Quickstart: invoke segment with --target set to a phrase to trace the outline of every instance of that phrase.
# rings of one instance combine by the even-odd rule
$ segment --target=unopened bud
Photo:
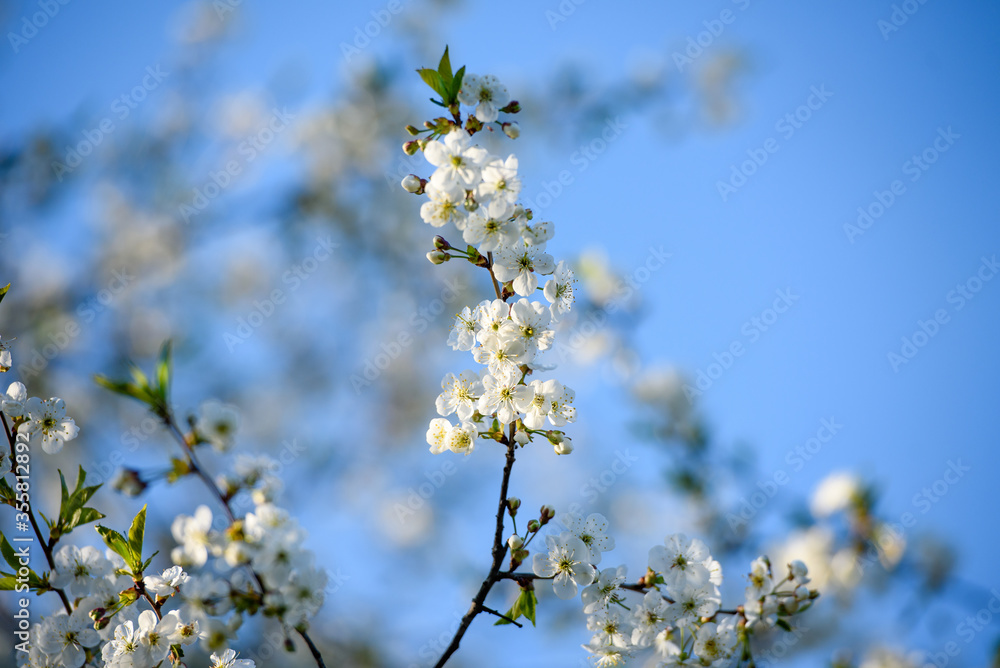
[[[107,617],[103,617],[95,621],[94,626],[95,630],[102,630],[108,626],[111,620],[111,619]]]
[[[137,496],[145,490],[147,485],[140,477],[139,472],[133,469],[124,468],[120,470],[116,475],[113,482],[113,489],[128,496]]]
[[[417,193],[421,188],[421,182],[420,178],[413,174],[408,174],[402,179],[401,184],[403,189],[410,193]]]
[[[516,534],[512,534],[507,541],[508,546],[513,550],[517,550],[523,545],[523,541],[520,536]]]
[[[442,251],[431,251],[426,254],[429,261],[433,264],[437,265],[441,264],[450,260],[450,255]]]
[[[286,637],[284,643],[284,647],[285,651],[291,653],[295,651],[295,645],[291,638]]]
[[[415,155],[415,154],[419,148],[419,142],[416,140],[412,140],[404,143],[402,148],[405,154],[411,156]]]
[[[552,506],[548,505],[543,505],[540,510],[541,523],[544,524],[555,517],[556,511]]]
[[[103,617],[107,612],[106,608],[100,607],[92,609],[89,613],[89,615],[92,620],[96,621]]]
[[[511,139],[516,139],[519,137],[520,133],[519,125],[515,122],[504,122],[502,125],[502,129],[505,135]]]
[[[500,109],[501,112],[506,113],[518,113],[521,109],[518,101],[514,100],[504,107]]]
[[[417,136],[420,132],[421,131],[412,125],[407,125],[405,128],[406,132],[412,136]]]
[[[515,434],[514,438],[517,443],[523,446],[527,444],[530,440],[530,436],[527,432],[522,430],[518,430]]]
[[[534,533],[538,531],[540,527],[539,520],[530,520],[527,526],[528,533]]]
[[[442,237],[443,236],[438,235],[433,238],[433,242],[435,249],[440,250],[448,250],[452,247],[447,240]]]
[[[564,437],[560,442],[554,445],[554,450],[557,455],[567,455],[573,452],[573,447],[571,439],[568,437]]]
[[[511,517],[514,517],[521,504],[521,500],[516,497],[509,497],[507,501],[507,506]]]
[[[465,129],[471,133],[474,133],[479,131],[483,128],[483,124],[475,116],[471,115],[467,118]]]

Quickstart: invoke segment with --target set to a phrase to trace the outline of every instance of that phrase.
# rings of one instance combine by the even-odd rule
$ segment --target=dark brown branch
[[[503,472],[492,553],[493,560],[491,568],[486,578],[482,583],[468,611],[462,619],[460,625],[450,643],[436,664],[434,668],[442,668],[458,648],[462,639],[475,617],[481,612],[485,611],[484,601],[492,588],[502,577],[501,569],[507,550],[507,545],[503,538],[504,520],[507,504],[507,492],[517,444],[512,433],[507,440],[507,453],[506,462]]]

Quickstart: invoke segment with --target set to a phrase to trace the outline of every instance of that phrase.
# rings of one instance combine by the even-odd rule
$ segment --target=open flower
[[[533,558],[533,572],[540,577],[553,577],[553,589],[558,598],[567,599],[575,597],[579,586],[589,585],[594,580],[595,570],[589,561],[590,557],[590,549],[577,537],[570,532],[564,532],[558,536],[546,535],[547,554],[536,553]]]
[[[40,445],[47,454],[56,454],[61,450],[65,442],[71,440],[77,436],[79,429],[72,418],[66,417],[65,401],[56,397],[44,400],[33,396],[24,403],[24,410],[28,415],[28,421],[20,425],[18,433],[27,437],[31,446]]]

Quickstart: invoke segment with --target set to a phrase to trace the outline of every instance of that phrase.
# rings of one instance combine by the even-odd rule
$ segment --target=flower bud
[[[508,546],[513,550],[517,550],[523,545],[523,541],[520,536],[516,534],[512,534],[507,541]]]
[[[404,143],[402,148],[405,154],[411,156],[415,155],[415,154],[419,148],[419,142],[415,140],[411,140]]]
[[[541,523],[544,524],[555,517],[556,511],[552,506],[548,505],[543,505],[540,510]]]
[[[437,265],[441,264],[450,260],[450,255],[442,251],[431,251],[426,254],[427,259],[433,264]]]
[[[509,497],[507,501],[507,506],[511,517],[514,517],[521,504],[521,500],[516,497]]]
[[[108,626],[111,620],[111,619],[107,617],[103,617],[95,621],[94,626],[95,630],[102,630]]]
[[[518,113],[521,109],[518,101],[514,100],[504,107],[500,109],[501,112],[506,113]]]
[[[573,447],[571,439],[569,437],[565,437],[558,443],[554,444],[554,450],[557,455],[567,455],[573,452],[574,447]]]
[[[502,125],[502,129],[505,135],[511,139],[516,139],[520,136],[520,131],[518,123],[514,122],[504,122]]]
[[[523,446],[527,444],[530,440],[530,436],[527,432],[522,430],[518,430],[514,435],[515,441],[519,444]]]
[[[104,607],[93,608],[89,613],[89,616],[92,620],[97,621],[105,615],[107,611]]]
[[[530,520],[527,526],[528,533],[534,533],[538,531],[540,527],[540,524],[538,520],[532,519],[534,520]]]
[[[420,178],[413,174],[408,174],[402,179],[401,184],[403,189],[410,193],[416,193],[420,191],[422,185]]]
[[[433,238],[433,242],[435,249],[440,250],[447,250],[453,247],[442,236],[438,235]]]
[[[412,125],[407,125],[405,128],[406,132],[412,136],[417,136],[420,132],[421,131]]]

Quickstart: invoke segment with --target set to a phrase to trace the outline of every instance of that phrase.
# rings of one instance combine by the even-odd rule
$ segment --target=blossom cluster
[[[462,251],[439,236],[435,240],[436,250],[427,254],[432,263],[441,263],[459,256],[489,270],[497,297],[463,309],[456,316],[447,342],[453,350],[470,352],[481,369],[446,375],[436,405],[440,417],[431,421],[426,437],[432,452],[471,453],[481,429],[487,433],[494,418],[500,429],[516,424],[518,444],[523,445],[547,427],[561,427],[575,420],[574,391],[555,380],[525,380],[533,372],[548,369],[535,358],[554,344],[554,327],[574,305],[574,274],[565,262],[556,263],[545,247],[554,234],[554,225],[548,221],[534,222],[532,213],[518,202],[521,186],[516,155],[500,157],[473,143],[471,138],[483,123],[497,122],[498,111],[510,102],[508,92],[494,77],[465,75],[457,100],[477,108],[466,129],[446,118],[429,125],[435,137],[415,143],[435,171],[426,179],[411,175],[403,180],[404,189],[428,197],[419,210],[424,221],[437,228],[453,223],[468,248]],[[572,451],[571,440],[561,431],[550,429],[543,432],[560,455]],[[504,123],[500,125],[508,136],[517,136],[516,124]],[[460,423],[453,424],[447,417],[454,414]],[[540,290],[545,301],[533,299]]]
[[[207,506],[200,506],[193,516],[180,515],[173,522],[172,533],[178,545],[171,553],[172,561],[183,566],[201,568],[207,563],[209,555],[222,560],[226,566],[218,565],[212,570],[234,569],[229,580],[218,578],[210,573],[195,576],[182,595],[186,606],[211,629],[211,648],[217,648],[239,629],[239,623],[226,623],[215,619],[240,606],[241,594],[247,589],[246,574],[238,569],[248,565],[266,588],[263,603],[266,611],[281,619],[287,626],[296,627],[315,615],[322,606],[327,579],[325,571],[315,566],[314,554],[301,546],[306,534],[288,512],[270,503],[261,503],[238,524],[225,531],[212,531],[213,513]]]
[[[227,647],[242,624],[245,615],[259,612],[279,620],[284,628],[302,632],[322,605],[327,581],[326,572],[316,566],[313,553],[302,546],[307,534],[286,511],[275,505],[283,486],[276,472],[280,465],[269,457],[239,454],[231,472],[217,476],[213,490],[227,509],[226,530],[213,530],[213,512],[208,506],[199,506],[193,516],[177,515],[170,528],[178,546],[170,552],[174,565],[156,574],[143,573],[152,558],[143,563],[141,554],[146,512],[144,508],[125,537],[99,526],[109,549],[103,553],[92,546],[58,545],[59,539],[76,527],[104,516],[85,505],[100,486],[84,487],[84,470],[71,496],[64,485],[60,516],[48,521],[51,571],[38,576],[31,572],[31,589],[59,592],[64,607],[29,626],[27,642],[17,654],[21,668],[79,668],[84,665],[111,668],[151,668],[180,662],[184,647],[198,643],[211,654],[211,668],[253,668],[255,664]],[[14,381],[0,398],[5,434],[10,446],[11,467],[26,462],[29,451],[38,447],[53,455],[80,432],[61,399],[29,398],[25,385]],[[204,474],[193,451],[202,444],[224,453],[233,446],[240,416],[234,406],[209,399],[190,420],[191,432],[177,435],[188,455],[174,461],[168,482],[193,473]],[[102,382],[120,393],[145,400],[169,427],[174,424],[165,393],[169,380],[169,364],[164,364],[156,387],[137,371],[135,383]],[[144,492],[149,483],[137,470],[121,470],[114,487],[133,495]],[[242,519],[232,515],[229,501],[244,492],[255,505]],[[0,348],[0,362],[5,372],[12,364],[7,346]],[[218,560],[210,571],[195,572],[209,564],[209,556]],[[20,512],[34,515],[27,504]],[[16,505],[5,495],[5,503]]]
[[[806,586],[810,582],[805,564],[794,560],[776,578],[766,557],[757,558],[751,566],[743,605],[737,610],[721,609],[722,568],[702,541],[679,534],[667,536],[663,544],[649,549],[648,568],[637,584],[627,584],[627,566],[598,569],[603,553],[614,548],[614,539],[607,534],[607,520],[598,513],[586,518],[567,513],[559,519],[568,529],[557,535],[546,535],[547,552],[534,554],[532,565],[535,577],[552,580],[553,592],[562,599],[573,599],[582,586],[581,598],[588,628],[593,634],[585,648],[599,666],[615,666],[642,649],[654,648],[662,668],[682,666],[727,666],[748,647],[748,634],[779,625],[787,628],[787,618],[808,608],[817,593]],[[642,596],[640,602],[626,606],[626,596],[630,591]]]

